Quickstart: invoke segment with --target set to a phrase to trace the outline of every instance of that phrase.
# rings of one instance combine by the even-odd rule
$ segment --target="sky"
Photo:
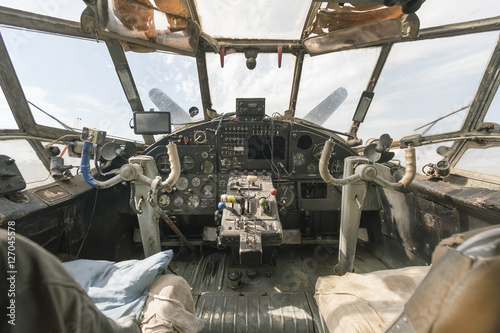
[[[361,126],[359,136],[365,140],[388,132],[396,141],[403,136],[418,133],[413,130],[419,126],[467,105],[471,102],[499,34],[492,32],[452,38],[400,44],[394,46],[375,91],[375,96],[365,121]],[[95,127],[117,136],[141,140],[128,126],[132,116],[129,105],[124,95],[107,49],[103,42],[87,41],[0,27],[1,32],[28,100],[71,126]],[[256,70],[247,70],[243,54],[233,54],[225,56],[225,67],[221,68],[218,54],[207,54],[207,60],[213,106],[218,112],[234,112],[236,97],[266,97],[266,113],[283,113],[288,107],[291,90],[295,57],[286,53],[283,57],[282,68],[277,68],[277,55],[258,54]],[[347,99],[324,125],[329,128],[347,132],[361,94],[366,87],[380,50],[372,48],[341,52],[305,58],[297,105],[296,116],[303,116],[339,87],[345,87],[349,93]],[[250,2],[241,0],[223,1],[197,0],[203,29],[211,35],[229,37],[298,38],[309,5],[303,0],[277,0],[272,2],[260,0]],[[165,53],[126,53],[145,110],[158,109],[147,96],[150,89],[159,87],[187,111],[192,105],[202,110],[195,58]],[[500,15],[500,3],[496,0],[486,0],[475,6],[464,0],[427,0],[417,13],[423,28]],[[0,0],[0,5],[76,21],[85,7],[83,1],[67,0]],[[460,128],[466,111],[439,122],[428,134],[452,131]],[[0,96],[0,110],[3,128],[17,128],[2,93]],[[45,125],[60,126],[51,119],[32,107],[36,121]],[[496,112],[490,112],[486,119],[500,123],[500,98],[495,98]],[[435,154],[428,158],[435,163],[440,159]]]

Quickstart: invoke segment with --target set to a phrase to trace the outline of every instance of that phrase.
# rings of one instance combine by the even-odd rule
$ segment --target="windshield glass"
[[[236,0],[224,0],[220,1],[204,0],[196,0],[202,26],[202,30],[206,33],[214,37],[241,38],[264,38],[287,39],[299,39],[309,7],[310,3],[306,1],[298,0],[275,0],[271,1],[261,0],[250,1]]]
[[[4,91],[0,89],[0,113],[2,116],[2,124],[0,125],[0,129],[18,129],[16,122],[3,92]]]
[[[475,94],[498,36],[498,32],[492,32],[458,37],[409,43],[394,44],[375,90],[375,95],[363,124],[359,128],[358,136],[365,140],[372,137],[379,137],[381,127],[397,141],[404,136],[418,133],[427,135],[457,131],[461,129],[462,123]],[[441,117],[445,117],[433,126],[431,122]]]
[[[48,0],[50,1],[42,0],[0,0],[0,6],[9,7],[15,9],[31,12],[38,14],[79,22],[82,11],[86,8],[86,4],[82,1],[62,0]]]
[[[328,105],[325,111],[321,110],[321,114],[327,110],[334,113],[326,119],[322,126],[339,131],[347,132],[349,128],[361,94],[366,88],[380,51],[379,47],[368,49],[350,50],[313,57],[305,56],[295,116],[300,118],[304,117],[319,104],[333,93],[340,92],[338,89],[345,89],[343,95],[347,94],[345,100],[334,110]]]
[[[61,122],[68,126],[81,130],[82,126],[103,129],[109,134],[138,140],[142,140],[141,136],[134,135],[128,124],[133,115],[124,93],[105,44],[65,37],[10,29],[1,29],[10,56],[35,120],[39,124],[62,128]]]
[[[500,90],[497,90],[497,91],[493,100],[484,119],[485,122],[493,122],[499,124],[500,124]]]
[[[221,68],[220,59],[219,55],[211,54],[207,54],[207,64],[210,82],[210,90],[213,107],[218,113],[224,113],[235,112],[236,104],[236,98],[247,98],[262,97],[266,98],[265,110],[267,115],[271,115],[276,112],[281,114],[288,109],[295,61],[295,57],[289,54],[283,54],[282,67],[278,68],[277,60],[278,58],[276,54],[259,54],[256,59],[257,64],[255,69],[249,70],[246,66],[246,58],[242,53],[227,55],[224,61],[224,68]]]
[[[144,54],[140,53],[128,52],[126,55],[145,111],[152,109],[159,111],[170,111],[173,125],[196,120],[203,119],[203,114],[197,70],[196,59],[184,56],[162,53],[150,53]],[[191,107],[195,107],[199,109],[199,113],[194,117],[187,116],[188,112]],[[178,105],[180,114],[174,111],[171,101]]]
[[[492,147],[487,150],[481,149],[471,148],[467,149],[454,168],[470,171],[476,173],[482,173],[500,177],[500,168],[497,167],[500,165],[500,147]]]

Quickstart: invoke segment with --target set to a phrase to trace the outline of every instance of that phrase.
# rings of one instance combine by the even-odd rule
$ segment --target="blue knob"
[[[225,208],[226,206],[227,205],[223,202],[219,202],[218,205],[218,209],[221,210]]]

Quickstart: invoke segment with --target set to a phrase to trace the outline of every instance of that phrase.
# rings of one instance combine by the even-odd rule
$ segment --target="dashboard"
[[[165,179],[170,174],[170,163],[166,145],[172,141],[176,143],[181,164],[181,174],[176,184],[170,188],[162,189],[158,194],[158,203],[167,214],[184,218],[185,222],[197,216],[209,215],[214,217],[221,195],[228,193],[228,178],[236,176],[257,175],[271,178],[274,187],[277,191],[276,198],[280,216],[288,218],[282,220],[299,221],[298,216],[315,212],[340,210],[341,190],[325,183],[319,173],[318,164],[325,141],[331,137],[335,140],[334,152],[330,158],[329,169],[334,177],[342,177],[344,157],[357,155],[339,136],[327,130],[302,121],[273,119],[252,120],[242,119],[232,116],[201,122],[187,126],[165,136],[147,149],[143,154],[153,156],[160,175]],[[202,224],[213,225],[213,219],[205,219]],[[288,227],[284,221],[284,228]]]

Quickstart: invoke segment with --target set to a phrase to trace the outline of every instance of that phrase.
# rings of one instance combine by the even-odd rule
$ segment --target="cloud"
[[[86,104],[93,107],[94,108],[100,110],[101,110],[106,107],[105,106],[102,102],[95,98],[87,94],[77,93],[73,93],[75,94],[70,94],[67,96],[70,100],[76,104]]]

